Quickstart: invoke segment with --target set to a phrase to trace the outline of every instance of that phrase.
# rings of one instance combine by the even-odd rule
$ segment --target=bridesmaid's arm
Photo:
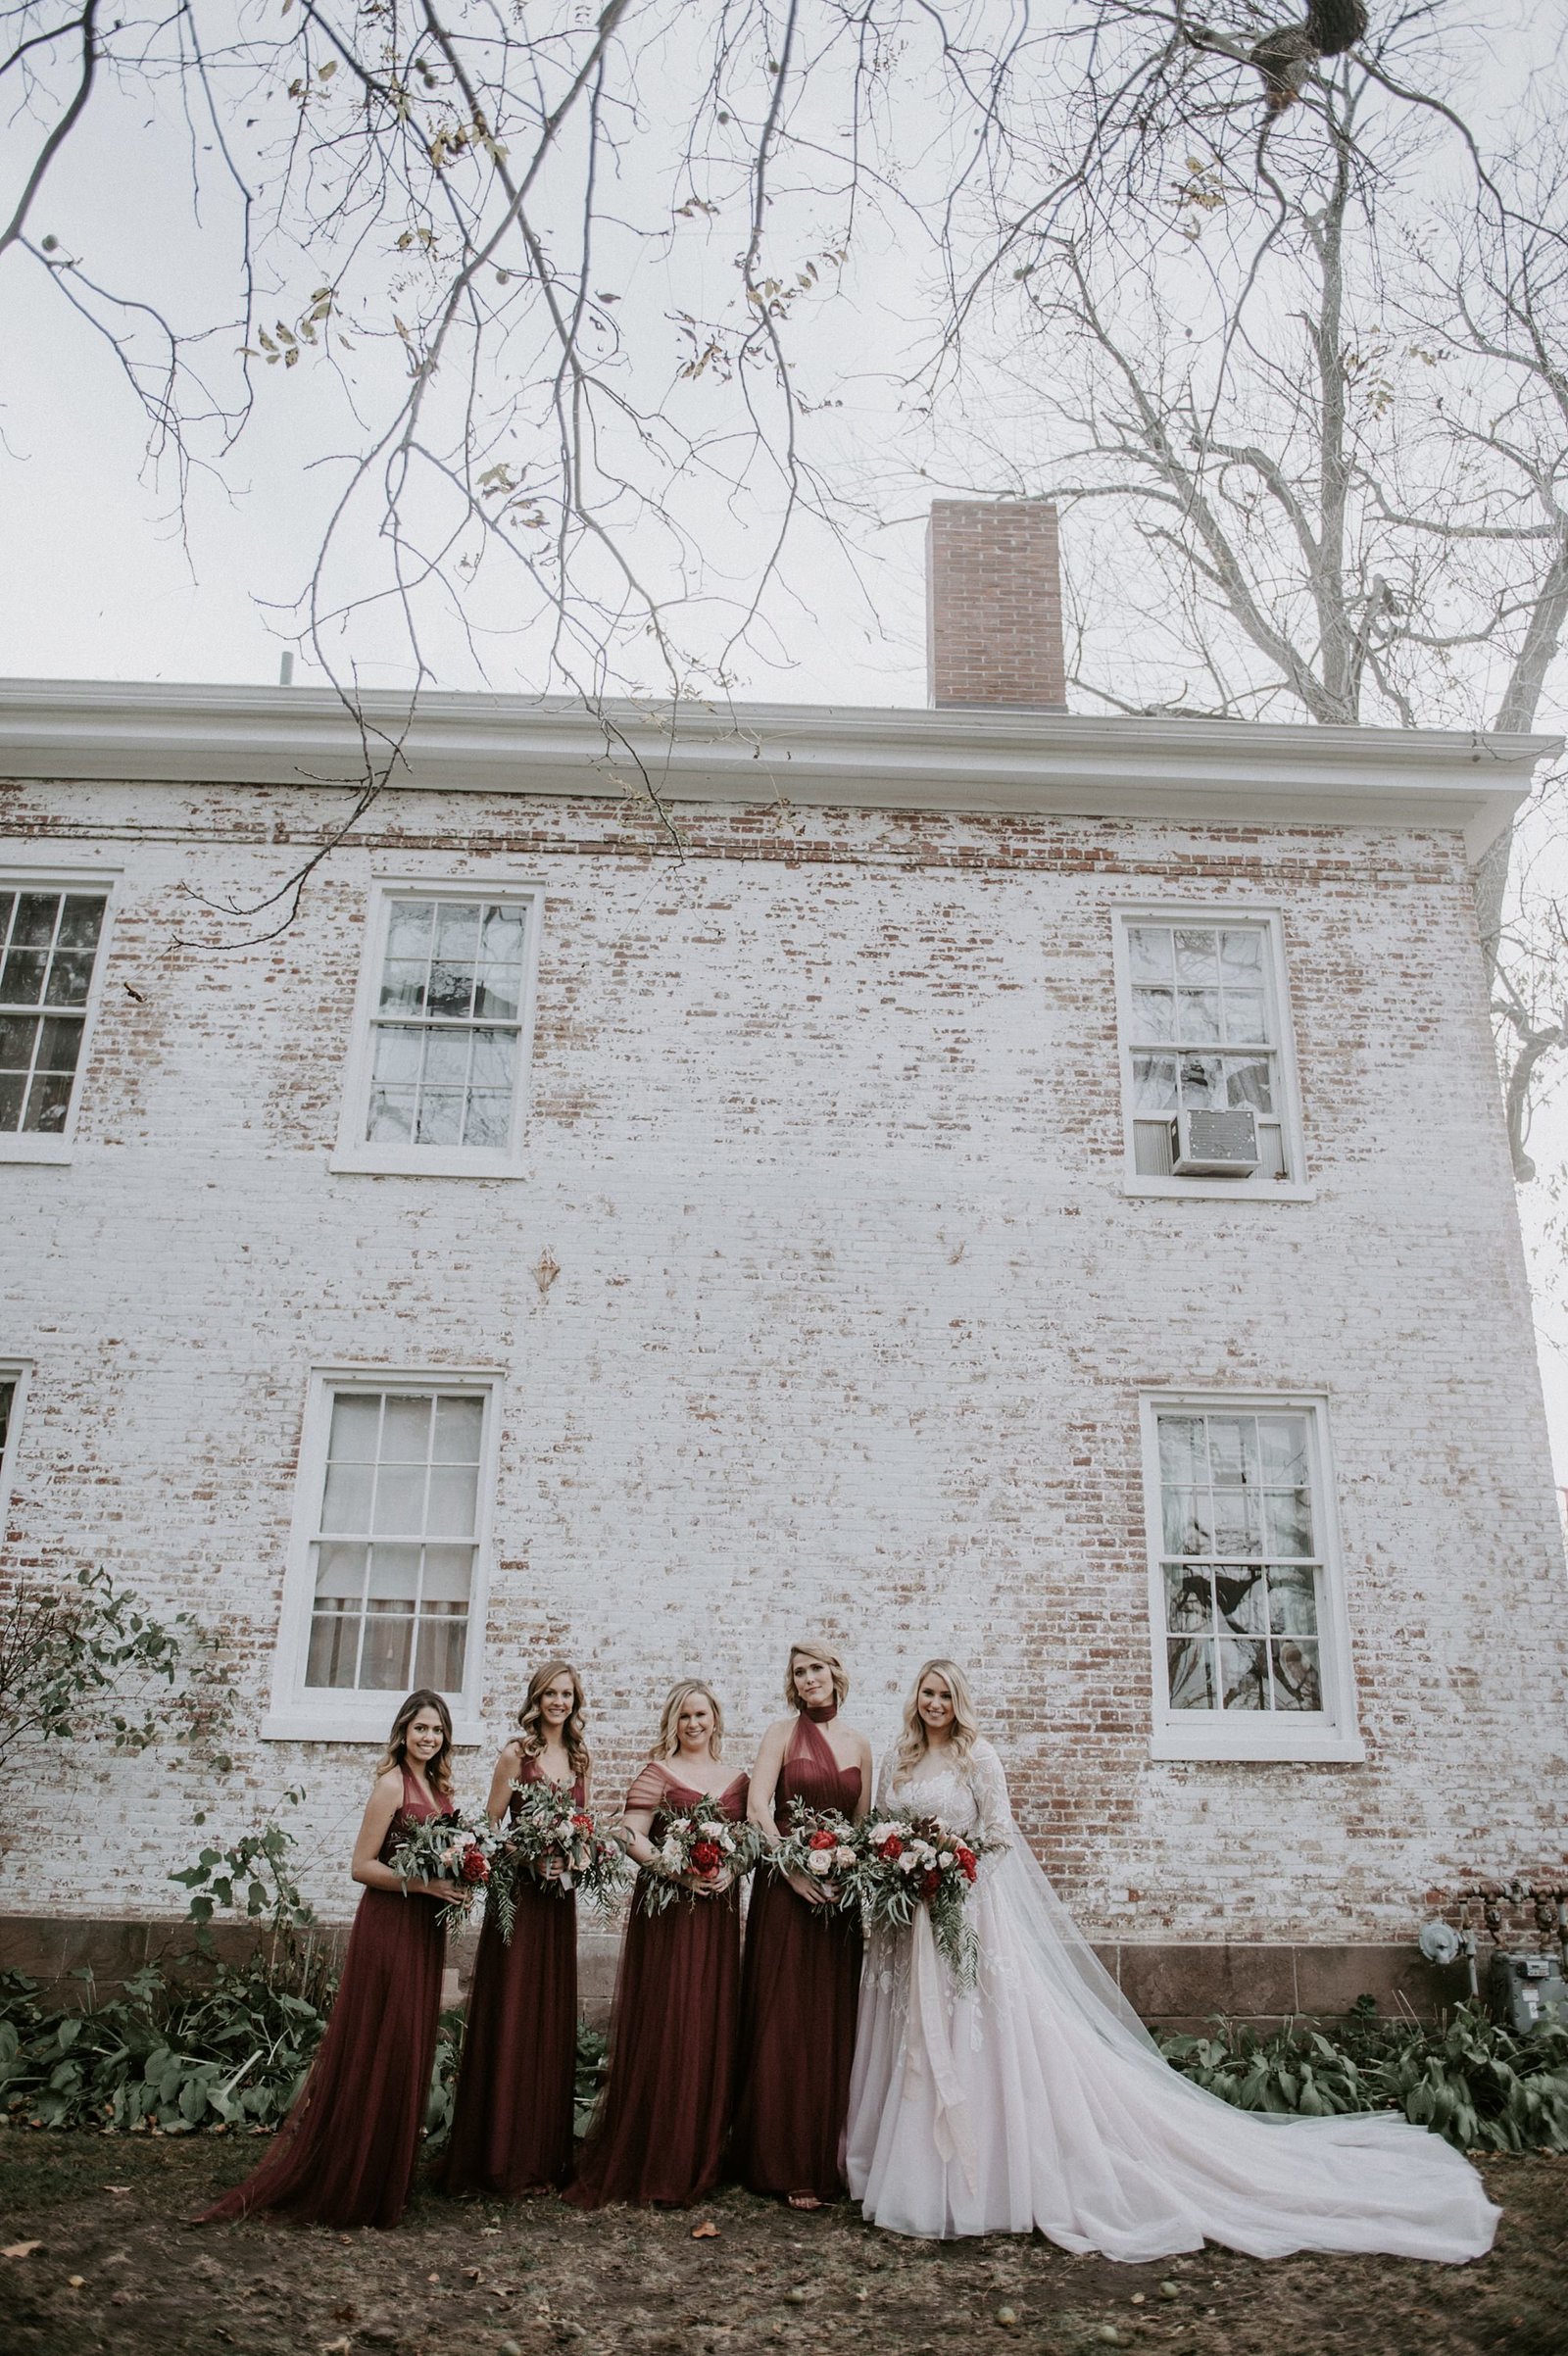
[[[874,1790],[871,1745],[863,1736],[858,1741],[860,1789],[854,1815],[855,1820],[858,1824],[870,1813]]]
[[[446,1898],[452,1895],[451,1890],[421,1881],[404,1881],[378,1854],[403,1797],[402,1775],[391,1769],[378,1778],[367,1806],[354,1848],[351,1870],[352,1880],[368,1888]]]
[[[773,1805],[792,1728],[791,1721],[779,1721],[769,1728],[763,1739],[750,1782],[748,1815],[771,1848],[781,1840]],[[789,1886],[804,1901],[815,1906],[828,1902],[826,1892],[806,1875],[798,1872],[784,1876]]]
[[[492,1823],[499,1826],[509,1813],[513,1785],[519,1779],[522,1761],[518,1742],[514,1739],[504,1745],[497,1759],[485,1811]]]
[[[640,1867],[653,1866],[656,1854],[650,1836],[655,1813],[654,1809],[626,1809],[619,1818],[616,1830],[627,1852]]]

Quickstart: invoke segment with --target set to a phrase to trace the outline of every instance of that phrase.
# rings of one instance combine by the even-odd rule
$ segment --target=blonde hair
[[[929,1739],[917,1706],[919,1689],[929,1674],[938,1674],[947,1682],[955,1714],[950,1745],[957,1758],[966,1756],[981,1732],[966,1675],[957,1664],[942,1657],[925,1661],[917,1673],[904,1712],[902,1733],[896,1751],[901,1763],[907,1768],[917,1762],[929,1748]]]
[[[552,1659],[543,1664],[531,1676],[518,1718],[520,1750],[525,1757],[537,1757],[543,1754],[546,1742],[541,1706],[543,1693],[561,1677],[569,1677],[573,1692],[572,1709],[563,1728],[563,1740],[574,1777],[585,1780],[590,1770],[590,1753],[584,1739],[585,1697],[579,1676],[572,1664],[564,1659]]]
[[[678,1720],[681,1710],[692,1695],[701,1693],[708,1701],[713,1714],[713,1730],[710,1743],[710,1756],[716,1761],[721,1756],[724,1722],[720,1703],[710,1688],[702,1680],[687,1680],[676,1684],[669,1692],[662,1710],[658,1733],[651,1754],[655,1758],[674,1758],[679,1752]]]
[[[803,1706],[794,1683],[794,1672],[797,1659],[804,1657],[818,1661],[831,1671],[835,1702],[842,1706],[850,1692],[850,1679],[839,1651],[830,1642],[813,1637],[808,1637],[795,1642],[790,1646],[786,1664],[785,1694],[786,1706],[798,1712]]]
[[[430,1689],[418,1689],[410,1694],[397,1711],[388,1737],[386,1750],[375,1772],[377,1778],[390,1770],[408,1772],[407,1738],[411,1723],[426,1708],[438,1715],[443,1734],[443,1745],[422,1772],[433,1792],[449,1798],[452,1791],[453,1724],[448,1706],[441,1694]]]

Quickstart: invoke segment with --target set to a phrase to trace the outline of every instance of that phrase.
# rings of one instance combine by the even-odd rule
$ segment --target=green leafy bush
[[[1318,2116],[1394,2109],[1464,2149],[1568,2151],[1568,2030],[1544,2026],[1523,2037],[1495,2022],[1477,2005],[1463,2004],[1440,2026],[1379,2019],[1372,1999],[1363,1997],[1334,2036],[1294,2023],[1266,2037],[1221,2021],[1210,2036],[1170,2036],[1159,2040],[1170,2064],[1215,2094],[1245,2110]]]

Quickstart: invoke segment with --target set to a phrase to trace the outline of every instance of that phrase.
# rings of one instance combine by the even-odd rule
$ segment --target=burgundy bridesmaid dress
[[[703,2197],[718,2182],[725,2156],[735,2090],[740,1965],[739,1885],[711,1897],[679,1896],[657,1914],[646,1907],[647,1873],[638,1876],[617,1980],[607,2089],[565,2198],[590,2210],[614,2202],[685,2206]],[[709,1796],[683,1785],[660,1762],[649,1762],[629,1790],[626,1809],[656,1809],[651,1837],[657,1844],[670,1816],[704,1811],[739,1822],[746,1813],[748,1780],[740,1775],[720,1795]]]
[[[445,1953],[441,1901],[419,1894],[370,1888],[362,1892],[329,2023],[305,2086],[257,2171],[204,2213],[198,2222],[236,2219],[258,2210],[276,2211],[299,2224],[389,2228],[398,2223],[408,2198],[430,2088]],[[438,1814],[405,1768],[403,1798],[378,1854],[388,1864],[408,1826]]]
[[[450,2142],[437,2180],[446,2192],[481,2192],[512,2199],[565,2184],[572,2165],[577,1990],[575,1895],[556,1882],[519,1877],[512,1940],[504,1941],[491,1909],[484,1919],[473,1977]],[[537,1758],[527,1760],[520,1781],[539,1781],[542,1771]],[[572,1799],[581,1808],[585,1796],[580,1781],[572,1786]],[[510,1812],[517,1814],[521,1802],[514,1794]]]
[[[741,2085],[732,2150],[733,2170],[751,2190],[766,2194],[812,2193],[821,2201],[840,2197],[845,2189],[841,2158],[854,2050],[862,1943],[858,1910],[811,1906],[779,1874],[764,1866],[755,1875],[747,1927],[741,2013]],[[860,1769],[841,1769],[819,1729],[804,1712],[798,1720],[776,1788],[774,1814],[780,1829],[787,1828],[791,1802],[854,1816],[860,1799]]]

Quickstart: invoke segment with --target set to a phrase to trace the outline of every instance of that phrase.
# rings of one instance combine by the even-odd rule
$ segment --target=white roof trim
[[[1176,822],[1442,827],[1461,832],[1473,859],[1499,834],[1528,793],[1535,765],[1562,745],[1546,736],[1087,716],[1050,712],[607,702],[600,716],[573,699],[425,692],[412,714],[402,692],[366,691],[360,705],[377,766],[398,747],[388,782],[402,789],[617,797],[647,779],[672,802],[773,803],[952,812],[1158,817]],[[332,689],[63,681],[0,681],[0,777],[288,785],[350,784],[366,774],[359,728]]]

